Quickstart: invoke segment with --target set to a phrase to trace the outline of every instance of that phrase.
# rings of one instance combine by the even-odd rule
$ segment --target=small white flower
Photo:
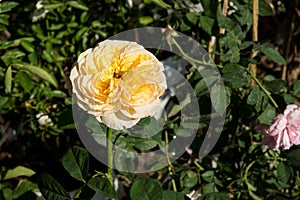
[[[41,11],[35,10],[34,13],[34,15],[32,19],[32,22],[35,22],[42,18],[44,18],[49,11],[50,10],[39,10]]]
[[[40,9],[43,8],[43,1],[38,1],[36,4],[36,9]]]
[[[195,194],[195,193],[194,189],[190,194],[186,194],[186,196],[187,196],[192,200],[198,200],[201,195],[202,194]]]
[[[127,0],[127,2],[126,2],[129,8],[132,8],[133,6],[133,0]]]
[[[40,113],[36,115],[37,120],[38,118],[38,123],[42,126],[52,126],[53,124],[52,120],[51,119],[47,114],[43,113]]]
[[[45,18],[46,14],[50,11],[49,10],[45,10],[43,5],[43,1],[38,1],[36,4],[36,9],[33,14],[32,21],[33,22],[35,22],[42,18]]]
[[[190,155],[192,155],[193,154],[193,150],[191,148],[187,147],[185,147],[186,152]]]

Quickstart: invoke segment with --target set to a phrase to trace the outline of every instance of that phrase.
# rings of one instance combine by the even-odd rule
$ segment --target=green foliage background
[[[285,151],[273,151],[261,145],[262,136],[254,132],[254,126],[258,123],[270,124],[276,114],[282,112],[287,104],[296,103],[300,97],[300,83],[297,72],[299,68],[299,17],[299,1],[259,0],[259,42],[253,42],[251,38],[252,24],[252,0],[234,0],[230,1],[226,16],[222,15],[222,3],[215,0],[191,0],[175,1],[163,0],[117,1],[113,0],[97,1],[88,0],[76,1],[54,1],[50,0],[36,1],[0,1],[0,113],[0,199],[41,199],[40,193],[47,199],[91,199],[95,193],[114,199],[117,193],[105,177],[106,167],[90,156],[82,146],[77,134],[72,117],[72,101],[68,76],[74,63],[80,53],[113,35],[129,29],[146,26],[167,27],[183,33],[192,37],[209,50],[222,75],[226,87],[227,103],[227,114],[224,129],[217,145],[209,155],[201,160],[196,157],[210,119],[205,110],[210,101],[206,86],[193,68],[188,69],[187,77],[193,87],[203,109],[204,120],[200,122],[198,135],[191,147],[194,153],[190,155],[186,153],[169,167],[149,174],[135,174],[115,172],[121,188],[118,193],[119,198],[136,200],[143,199],[185,199],[187,194],[194,190],[201,195],[200,199],[298,199],[300,192],[299,184],[300,150],[297,146]],[[157,145],[166,144],[166,139],[172,136],[172,130],[176,129],[179,114],[175,113],[174,121],[165,129],[170,135],[161,135],[156,142],[144,140],[132,142],[132,138],[121,137],[123,145],[143,151],[149,151]],[[253,75],[248,67],[250,63],[257,64],[257,76]],[[52,120],[43,125],[37,120],[44,115]],[[287,66],[288,73],[281,78],[283,66]],[[217,39],[211,49],[212,36]],[[252,58],[252,51],[258,51],[258,55]],[[220,28],[225,28],[225,33],[220,35]],[[252,80],[256,80],[256,86],[251,85]],[[168,55],[163,54],[159,57],[165,59]],[[201,2],[202,8],[197,7]],[[137,142],[144,144],[137,146]]]

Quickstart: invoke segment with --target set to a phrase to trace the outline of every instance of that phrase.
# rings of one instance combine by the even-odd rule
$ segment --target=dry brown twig
[[[252,34],[252,40],[253,42],[257,42],[258,40],[258,12],[259,8],[258,3],[259,0],[253,0],[253,17]],[[252,63],[250,63],[250,69],[252,72],[254,76],[256,76],[257,68],[256,64]],[[251,58],[253,58],[257,55],[257,51],[252,51],[251,56]],[[255,81],[253,79],[251,83],[253,85],[255,85]]]

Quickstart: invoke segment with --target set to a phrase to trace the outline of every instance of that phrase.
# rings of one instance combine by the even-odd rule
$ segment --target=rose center
[[[122,75],[120,73],[114,72],[113,77],[114,78],[118,79],[122,77]]]

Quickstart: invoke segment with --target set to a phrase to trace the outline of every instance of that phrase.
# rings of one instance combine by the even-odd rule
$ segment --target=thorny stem
[[[171,178],[171,181],[173,188],[174,191],[177,192],[177,189],[175,181],[173,177],[173,167],[169,157],[168,150],[168,144],[169,144],[167,131],[165,131],[165,143],[166,141],[165,148],[166,156],[168,164],[168,168],[169,174]]]
[[[248,74],[250,74],[251,77],[260,88],[270,100],[272,102],[276,109],[277,107],[278,109],[278,105],[277,104],[271,95],[271,94],[260,82],[256,77],[251,70],[247,69],[246,72],[247,70]]]
[[[172,40],[172,41],[178,49],[180,52],[184,57],[186,59],[189,61],[191,61],[201,65],[214,66],[212,67],[217,66],[221,68],[223,67],[218,65],[217,65],[213,63],[209,63],[203,62],[193,58],[186,54],[180,46],[175,39],[175,38],[170,39]]]
[[[107,148],[108,166],[106,177],[107,177],[111,185],[114,187],[112,174],[113,172],[113,153],[112,136],[112,129],[110,128],[108,128],[107,133]],[[113,200],[114,200],[114,198],[110,198]]]

